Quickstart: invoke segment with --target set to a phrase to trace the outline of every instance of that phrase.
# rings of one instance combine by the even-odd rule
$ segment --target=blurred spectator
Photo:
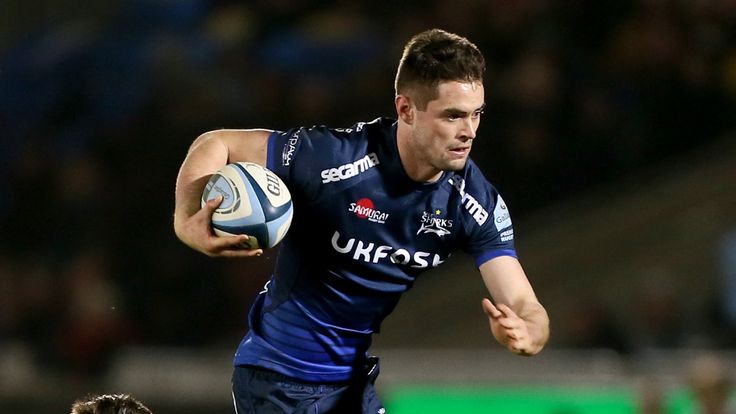
[[[733,392],[733,373],[717,358],[711,355],[705,355],[694,358],[691,362],[688,371],[688,385],[692,393],[695,400],[695,410],[692,414],[732,414],[736,412],[729,402],[730,397]]]
[[[642,378],[635,389],[635,394],[638,414],[666,414],[665,403],[665,398],[666,394],[661,384],[652,378]]]

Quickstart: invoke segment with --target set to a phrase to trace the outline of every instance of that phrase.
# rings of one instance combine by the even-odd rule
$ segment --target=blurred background
[[[254,260],[214,260],[190,250],[177,240],[172,229],[173,193],[177,170],[192,140],[209,129],[261,127],[279,129],[317,124],[341,127],[393,115],[393,78],[403,44],[415,33],[435,26],[467,36],[483,50],[489,66],[486,81],[487,107],[472,156],[504,196],[513,214],[520,257],[552,320],[552,339],[542,355],[529,359],[513,357],[494,344],[479,305],[485,289],[470,261],[461,255],[420,279],[376,338],[374,351],[384,357],[381,391],[390,413],[476,412],[553,413],[685,413],[696,404],[695,377],[701,373],[729,396],[736,343],[736,2],[729,0],[641,0],[560,2],[540,0],[369,1],[85,0],[3,1],[0,5],[0,412],[65,413],[73,400],[87,393],[128,392],[143,399],[158,413],[230,412],[230,358],[247,327],[247,309],[269,275],[274,251]]]

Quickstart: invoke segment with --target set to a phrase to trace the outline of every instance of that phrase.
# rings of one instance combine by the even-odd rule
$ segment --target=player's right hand
[[[211,257],[249,257],[262,255],[263,249],[250,249],[245,246],[249,236],[245,235],[229,236],[218,236],[214,234],[211,225],[212,216],[214,212],[223,200],[222,196],[217,197],[208,201],[203,207],[194,214],[188,217],[175,217],[175,231],[180,240],[190,247]]]

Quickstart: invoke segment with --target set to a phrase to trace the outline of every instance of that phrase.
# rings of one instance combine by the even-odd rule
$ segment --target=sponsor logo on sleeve
[[[510,230],[506,230],[501,233],[500,232],[501,241],[504,242],[510,241],[514,239],[514,230],[512,229],[508,229]]]
[[[509,212],[506,205],[504,201],[500,195],[498,195],[496,205],[493,212],[494,219],[494,223],[498,231],[499,231],[512,225],[512,223]],[[511,237],[513,238],[513,232]]]
[[[282,165],[286,167],[290,165],[293,159],[299,137],[299,132],[297,131],[292,134],[288,139],[284,145],[282,151]]]

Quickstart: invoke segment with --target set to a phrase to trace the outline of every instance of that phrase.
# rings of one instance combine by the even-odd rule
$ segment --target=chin
[[[447,162],[444,169],[446,171],[457,171],[462,170],[465,166],[467,162],[467,159],[464,159],[460,160],[455,160]]]

